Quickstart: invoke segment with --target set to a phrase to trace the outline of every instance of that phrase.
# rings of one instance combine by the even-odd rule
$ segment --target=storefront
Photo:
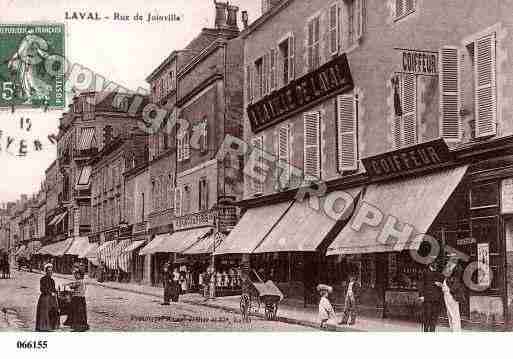
[[[415,146],[364,160],[370,183],[366,188],[361,203],[356,209],[348,225],[343,228],[328,249],[327,255],[336,258],[359,258],[361,272],[357,272],[361,279],[365,293],[371,292],[364,277],[371,278],[374,283],[374,294],[362,299],[362,305],[369,307],[375,307],[383,316],[419,320],[421,313],[421,305],[418,299],[423,275],[429,261],[435,260],[440,270],[444,269],[448,255],[457,256],[458,266],[454,273],[464,285],[464,300],[460,305],[462,317],[466,325],[479,325],[489,327],[503,326],[508,321],[511,299],[508,259],[513,224],[512,209],[513,157],[507,155],[511,150],[511,144],[506,150],[496,151],[491,140],[486,155],[472,156],[473,150],[448,151],[439,140],[434,142]],[[431,152],[430,161],[426,158],[426,168],[405,169],[399,158],[405,159],[404,150],[413,155]],[[416,161],[409,157],[409,163],[412,168]],[[425,150],[430,147],[435,150]]]
[[[70,274],[72,270],[72,258],[64,255],[73,243],[73,238],[68,238],[68,239],[50,244],[43,247],[39,250],[38,254],[43,256],[43,262],[52,262],[54,266],[54,271],[58,273]]]

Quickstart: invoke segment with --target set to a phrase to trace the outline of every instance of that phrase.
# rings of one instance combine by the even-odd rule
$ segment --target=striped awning
[[[114,241],[110,241],[106,242],[98,247],[97,252],[97,256],[98,262],[102,263],[107,264],[107,261],[110,257],[111,253],[113,249],[117,244],[117,241],[113,240]]]
[[[56,225],[60,223],[64,218],[66,216],[67,212],[65,212],[56,216],[52,219],[48,225],[49,226]]]
[[[69,249],[73,242],[73,238],[68,238],[68,239],[47,245],[43,247],[39,250],[38,254],[47,255],[58,257],[59,257],[63,256],[65,252]]]
[[[92,140],[93,137],[95,132],[95,128],[93,127],[88,127],[82,129],[80,140],[78,146],[78,150],[85,150],[90,149]]]
[[[125,272],[129,272],[130,265],[131,259],[131,252],[125,252],[126,248],[131,245],[131,239],[121,241],[114,250],[114,253],[116,257],[117,263],[117,268]]]
[[[182,252],[182,254],[189,255],[209,254],[213,253],[216,248],[218,248],[226,236],[220,232],[215,235],[208,235],[197,242],[189,248]]]
[[[92,168],[91,166],[84,166],[81,171],[79,178],[77,182],[77,186],[85,186],[89,185],[90,178],[91,174]]]
[[[131,242],[129,246],[124,249],[123,252],[131,252],[135,250],[144,245],[145,241],[146,240],[138,240]]]
[[[96,243],[89,243],[89,245],[86,252],[82,255],[79,255],[79,258],[88,258],[86,259],[94,258],[96,261],[97,259],[97,254],[98,244]]]
[[[141,254],[166,253],[181,253],[188,249],[202,238],[203,238],[213,229],[206,227],[204,228],[197,228],[180,231],[169,234],[165,234],[158,236],[147,246],[141,250]],[[158,242],[155,244],[152,242]]]

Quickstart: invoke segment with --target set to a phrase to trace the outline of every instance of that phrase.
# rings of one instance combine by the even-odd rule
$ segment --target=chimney
[[[218,2],[215,0],[214,1],[216,9],[215,26],[216,29],[226,28],[227,26],[227,11],[228,3],[222,2]]]
[[[229,28],[233,29],[238,30],[237,16],[238,14],[239,8],[236,6],[232,5],[228,5],[227,8],[227,24]]]
[[[249,18],[248,13],[245,9],[243,12],[242,10],[242,17],[243,27],[245,30],[248,26]]]

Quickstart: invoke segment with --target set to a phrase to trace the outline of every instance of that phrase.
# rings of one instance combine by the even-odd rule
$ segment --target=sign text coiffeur
[[[254,104],[248,106],[247,111],[253,132],[257,132],[277,121],[281,117],[299,110],[316,101],[333,94],[350,90],[353,88],[353,81],[346,56],[342,54],[314,71],[310,72],[304,76],[291,82],[290,84],[270,94]]]
[[[450,160],[451,156],[449,149],[443,139],[436,140],[405,148],[371,157],[361,159],[369,176],[386,176],[419,169],[440,165]]]

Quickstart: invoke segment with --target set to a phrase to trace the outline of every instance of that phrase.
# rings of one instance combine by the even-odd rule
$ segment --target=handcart
[[[57,291],[57,300],[59,311],[60,316],[65,316],[63,315],[69,316],[71,313],[71,304],[72,292],[66,287],[64,287],[61,291],[60,286]]]
[[[240,307],[243,321],[249,321],[249,317],[251,313],[259,313],[262,302],[265,309],[265,318],[268,320],[275,320],[279,302],[284,298],[283,294],[273,281],[264,282],[254,270],[253,272],[258,281],[254,282],[248,279],[245,282],[245,286],[244,284],[240,302]]]

